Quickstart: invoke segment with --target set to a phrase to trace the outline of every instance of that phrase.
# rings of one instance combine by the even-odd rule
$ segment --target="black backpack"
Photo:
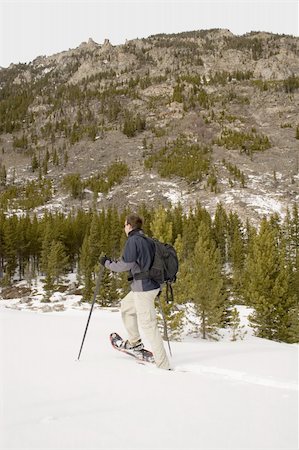
[[[149,278],[157,282],[161,285],[166,283],[167,291],[167,302],[168,300],[168,292],[170,289],[171,296],[173,301],[173,293],[171,283],[176,282],[176,277],[178,270],[179,265],[176,251],[172,245],[165,243],[160,242],[159,240],[150,238],[146,236],[143,236],[145,239],[154,241],[155,247],[155,255],[151,266],[149,270],[144,272],[139,273],[134,275],[134,279],[142,279]]]
[[[169,282],[171,283],[176,281],[176,277],[178,270],[178,260],[176,251],[172,245],[158,241],[157,239],[153,239],[155,246],[155,254],[153,262],[149,271],[149,278],[154,280],[161,284]]]

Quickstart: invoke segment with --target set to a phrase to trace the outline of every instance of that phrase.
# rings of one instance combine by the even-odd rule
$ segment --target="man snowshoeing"
[[[144,234],[142,230],[142,219],[136,214],[129,214],[126,219],[124,226],[125,232],[128,238],[123,252],[123,256],[117,261],[111,261],[107,256],[100,258],[100,263],[109,270],[116,272],[130,271],[131,291],[121,300],[121,313],[123,322],[128,334],[128,340],[123,343],[126,349],[140,350],[144,348],[143,344],[140,337],[139,326],[143,331],[150,343],[151,347],[157,367],[168,370],[170,369],[170,364],[166,354],[162,337],[158,328],[154,301],[160,290],[160,284],[150,278],[140,279],[134,279],[135,274],[149,270],[155,254],[155,244],[149,240],[144,239]]]

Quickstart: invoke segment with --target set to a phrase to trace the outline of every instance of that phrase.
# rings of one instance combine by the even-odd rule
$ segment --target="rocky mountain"
[[[235,37],[229,30],[215,29],[167,35],[162,34],[129,41],[122,45],[114,46],[107,40],[101,45],[90,39],[76,48],[50,56],[39,56],[31,63],[14,65],[0,71],[0,160],[1,208],[5,211],[29,210],[40,213],[45,209],[68,211],[73,208],[101,207],[111,204],[134,207],[142,201],[149,205],[181,203],[186,210],[197,202],[202,203],[212,214],[218,202],[235,211],[244,219],[259,220],[262,215],[276,212],[283,215],[291,204],[299,201],[299,37],[258,32]]]

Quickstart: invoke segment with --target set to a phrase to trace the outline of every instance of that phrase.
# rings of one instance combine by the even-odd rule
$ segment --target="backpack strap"
[[[149,279],[150,278],[149,273],[149,271],[142,271],[144,272],[135,273],[133,276],[134,279],[137,280]]]
[[[139,273],[137,273],[133,275],[133,279],[137,280],[150,279],[149,270],[145,271],[143,271]],[[144,234],[139,234],[138,236],[142,237],[144,239],[148,242],[154,240],[150,238],[150,237]],[[152,263],[151,261],[151,266],[152,266],[154,259],[154,257]]]

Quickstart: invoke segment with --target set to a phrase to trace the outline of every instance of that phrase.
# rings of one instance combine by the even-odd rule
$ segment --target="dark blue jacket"
[[[117,261],[106,261],[105,267],[115,272],[119,272],[130,271],[131,277],[138,273],[149,270],[153,261],[155,252],[155,244],[150,240],[145,239],[143,231],[138,229],[134,229],[129,233],[122,257]],[[131,284],[131,290],[137,292],[148,291],[160,288],[160,284],[155,281],[150,279],[135,280],[134,277]]]

